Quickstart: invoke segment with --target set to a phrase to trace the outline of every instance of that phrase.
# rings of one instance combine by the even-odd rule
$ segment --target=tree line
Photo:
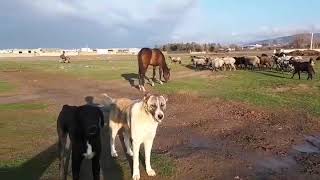
[[[234,44],[232,44],[228,46],[223,46],[219,43],[199,43],[193,42],[189,43],[168,43],[164,45],[159,46],[155,46],[163,51],[174,52],[212,52],[224,50],[228,48],[239,49],[240,47]]]
[[[223,45],[219,43],[198,43],[194,42],[188,43],[190,42],[186,43],[169,43],[162,45],[157,45],[156,48],[158,48],[162,50],[162,51],[175,52],[213,52],[224,51],[230,48],[237,51],[242,49],[239,45],[235,44],[231,44],[227,46]],[[308,34],[300,34],[294,36],[291,41],[286,44],[279,45],[276,41],[268,43],[262,44],[261,43],[262,47],[258,49],[267,50],[271,50],[277,48],[283,48],[287,49],[294,48],[301,48],[305,49],[310,48],[310,35]],[[320,38],[319,36],[315,36],[313,44],[313,48],[320,48]]]

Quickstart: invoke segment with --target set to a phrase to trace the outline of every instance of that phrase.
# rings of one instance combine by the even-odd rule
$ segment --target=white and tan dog
[[[151,150],[156,133],[158,125],[164,118],[164,111],[166,108],[166,104],[168,99],[165,96],[159,95],[146,94],[142,100],[131,100],[126,98],[112,99],[109,118],[110,138],[111,155],[114,157],[118,156],[115,146],[114,142],[118,132],[123,127],[123,135],[128,155],[133,156],[133,174],[132,178],[135,180],[140,180],[139,161],[139,150],[142,143],[144,144],[146,169],[148,176],[155,176],[156,174],[152,168],[150,162]],[[131,146],[130,136],[132,140],[132,144]],[[104,94],[105,96],[110,98],[108,95]]]

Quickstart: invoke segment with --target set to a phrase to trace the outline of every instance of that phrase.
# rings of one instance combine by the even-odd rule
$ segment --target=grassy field
[[[12,91],[14,90],[14,86],[8,83],[9,82],[0,81],[0,94]]]
[[[128,73],[138,73],[138,68],[137,61],[131,58],[120,60],[119,59],[97,60],[89,60],[73,61],[69,64],[62,64],[55,61],[50,60],[32,61],[0,61],[0,71],[32,71],[49,73],[53,74],[64,74],[69,75],[74,77],[89,78],[99,80],[114,80],[121,79],[122,75]],[[182,66],[176,65],[170,66],[174,72],[185,70],[188,68]],[[151,67],[147,75],[151,76],[152,71]],[[0,93],[1,91],[1,81],[0,83]]]
[[[192,76],[181,77],[162,86],[156,85],[153,90],[167,94],[188,93],[211,98],[217,98],[226,101],[237,101],[272,109],[277,109],[281,108],[292,109],[299,111],[305,111],[314,115],[320,115],[320,80],[318,76],[312,81],[306,81],[306,75],[302,75],[302,79],[298,81],[297,77],[290,79],[290,74],[271,71],[248,71],[242,70],[231,72],[211,72],[204,76],[196,76],[195,72],[184,66],[190,62],[185,55],[183,62],[184,65],[170,65],[172,72],[171,74],[173,78],[177,72],[184,72]],[[10,179],[38,179],[40,175],[49,176],[56,173],[57,163],[55,156],[56,131],[55,126],[57,114],[48,111],[49,106],[44,103],[38,102],[6,104],[0,102],[0,137],[0,179]],[[46,73],[53,75],[58,74],[63,74],[67,76],[74,77],[106,81],[123,79],[122,75],[128,73],[137,73],[137,62],[131,57],[120,60],[115,59],[97,60],[90,60],[75,61],[70,64],[61,64],[54,61],[40,60],[42,61],[14,61],[4,60],[0,61],[0,72],[21,71],[28,71]],[[162,177],[169,177],[173,175],[175,167],[171,159],[160,155],[155,155],[152,160]],[[9,83],[0,79],[0,94],[4,92],[12,92],[16,88]],[[126,171],[128,164],[119,161],[119,163],[127,177],[130,172]],[[320,72],[320,62],[316,66],[316,72]],[[34,175],[30,174],[30,171],[35,171]]]
[[[223,77],[219,78],[213,78],[193,77],[191,78],[178,80],[170,83],[166,86],[157,86],[156,89],[161,92],[170,94],[175,93],[183,93],[187,92],[209,97],[220,98],[227,100],[239,101],[261,106],[273,108],[292,108],[302,110],[306,110],[311,113],[319,115],[320,113],[320,84],[319,77],[317,77],[312,81],[306,81],[306,75],[303,75],[301,80],[296,79],[290,79],[291,74],[282,74],[278,72],[254,71],[238,71],[234,72],[219,72],[214,74]],[[317,65],[317,71],[320,70],[319,65]]]

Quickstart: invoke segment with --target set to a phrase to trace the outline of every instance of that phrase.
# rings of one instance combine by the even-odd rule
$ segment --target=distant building
[[[82,48],[81,47],[80,52],[94,52],[93,49],[86,47],[87,48]]]
[[[137,55],[140,50],[139,48],[111,48],[109,49],[97,49],[97,53],[100,54],[112,54],[127,55]]]
[[[0,54],[2,54],[2,56],[17,56],[21,57],[40,56],[60,56],[63,51],[65,51],[66,55],[70,56],[83,55],[106,55],[110,54],[119,55],[137,55],[140,50],[140,48],[119,48],[99,49],[93,49],[86,47],[87,48],[75,49],[69,49],[51,48],[47,48],[27,49],[6,49],[0,50]]]
[[[6,54],[13,53],[13,50],[11,49],[2,49],[4,50],[0,50],[0,54]]]
[[[241,48],[245,49],[249,49],[252,50],[261,48],[264,46],[260,44],[255,44],[253,45],[246,45]]]

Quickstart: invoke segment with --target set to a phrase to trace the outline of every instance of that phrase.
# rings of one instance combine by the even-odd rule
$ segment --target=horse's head
[[[169,79],[170,81],[170,69],[169,68],[163,72],[163,76],[166,83]]]

